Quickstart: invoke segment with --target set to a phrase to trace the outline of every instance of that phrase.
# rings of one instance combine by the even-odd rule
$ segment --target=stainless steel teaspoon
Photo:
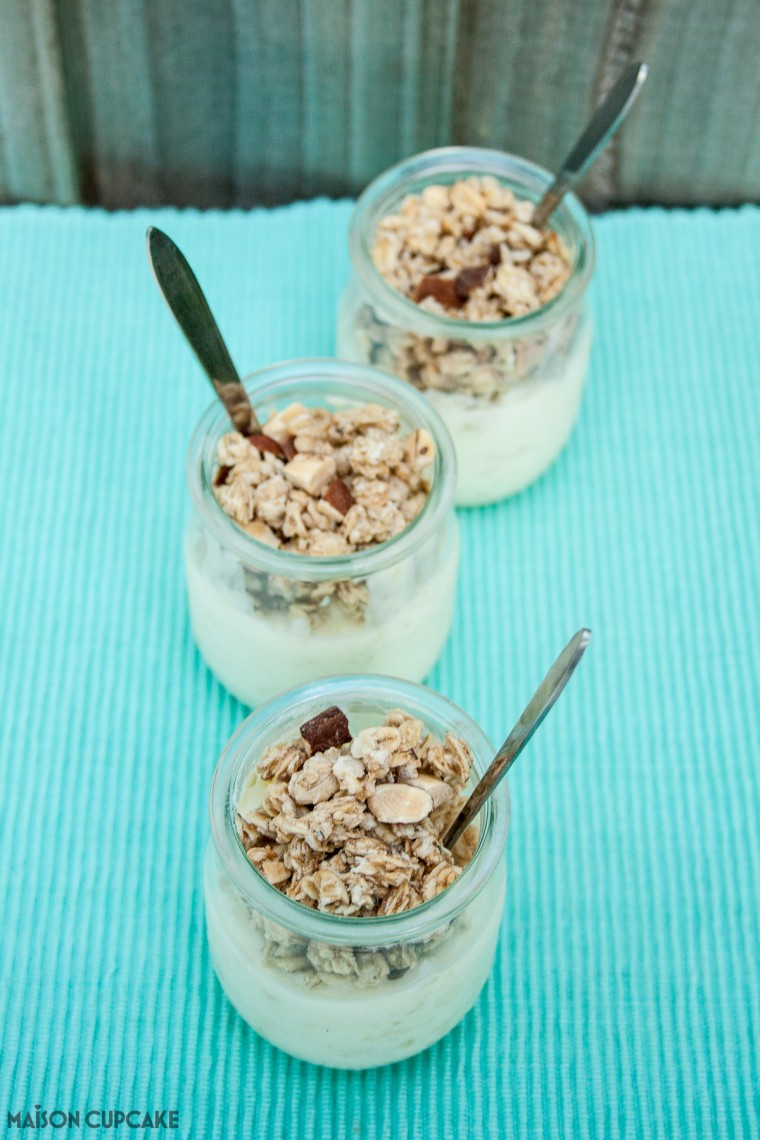
[[[451,850],[541,724],[569,680],[589,642],[591,635],[590,629],[582,628],[575,635],[557,658],[487,770],[442,839],[445,846]]]
[[[636,62],[626,69],[596,110],[585,130],[564,162],[554,181],[544,194],[534,210],[532,224],[539,229],[544,225],[567,191],[578,182],[621,125],[634,103],[647,77],[648,68],[646,63]]]
[[[204,294],[189,264],[175,243],[162,230],[150,226],[146,234],[148,255],[155,279],[163,296],[226,410],[236,430],[245,435],[261,430],[256,415]]]

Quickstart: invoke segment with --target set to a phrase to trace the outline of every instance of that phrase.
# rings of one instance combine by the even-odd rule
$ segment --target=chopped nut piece
[[[408,785],[422,789],[430,796],[434,809],[449,801],[454,796],[451,786],[434,776],[422,773],[405,781]]]
[[[225,483],[233,467],[226,465],[221,465],[218,469],[214,479],[214,486],[219,486]]]
[[[337,706],[332,706],[318,714],[300,726],[301,735],[309,744],[313,753],[324,752],[331,748],[339,748],[344,744],[348,743],[352,740],[347,717]]]
[[[466,301],[472,291],[485,283],[490,274],[491,266],[487,264],[464,269],[459,272],[454,283],[457,295],[461,301]]]
[[[298,454],[284,467],[284,473],[287,479],[295,486],[306,491],[310,495],[320,496],[335,476],[335,462],[331,457],[305,454]]]
[[[454,279],[446,278],[436,275],[426,275],[420,281],[415,291],[413,299],[418,303],[423,302],[426,298],[431,297],[445,307],[456,308],[461,306],[463,302],[457,290]]]
[[[261,452],[269,452],[281,458],[284,453],[283,449],[279,442],[270,436],[264,433],[255,433],[247,437],[250,443],[254,446]]]
[[[285,438],[292,435],[291,425],[299,420],[307,411],[304,405],[299,403],[293,403],[278,413],[271,415],[264,426],[266,435],[277,440],[282,445]]]
[[[433,809],[433,801],[430,795],[423,789],[404,784],[383,784],[377,786],[375,792],[369,796],[367,802],[369,809],[375,818],[386,823],[415,823],[426,817]]]
[[[291,461],[297,454],[297,449],[291,436],[286,436],[282,441],[282,450],[286,459]]]
[[[354,500],[350,490],[344,481],[340,477],[336,476],[329,485],[324,493],[324,499],[344,517],[353,504]]]

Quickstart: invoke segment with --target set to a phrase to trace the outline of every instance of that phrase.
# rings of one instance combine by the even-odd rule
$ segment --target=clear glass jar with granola
[[[204,871],[207,934],[214,968],[226,994],[241,1016],[272,1044],[305,1061],[356,1070],[394,1062],[424,1050],[451,1030],[473,1006],[491,970],[500,929],[506,882],[504,851],[509,820],[509,796],[504,781],[451,852],[441,840],[465,797],[496,751],[478,726],[456,706],[427,688],[385,677],[335,677],[291,691],[252,714],[231,738],[218,764],[210,793],[211,834]]]
[[[203,417],[190,444],[187,473],[192,503],[185,544],[185,568],[192,629],[202,656],[223,685],[250,707],[298,683],[348,670],[389,673],[421,681],[441,653],[451,622],[459,556],[458,533],[454,510],[455,462],[451,440],[438,415],[416,391],[381,372],[331,360],[301,360],[266,368],[246,381],[262,430],[249,438],[231,431],[222,406],[214,404]]]
[[[594,266],[594,244],[588,215],[577,198],[569,193],[541,231],[530,225],[533,207],[553,178],[542,168],[502,152],[473,148],[447,148],[420,154],[388,170],[369,185],[357,202],[349,234],[353,274],[340,302],[336,348],[341,358],[374,365],[396,375],[426,394],[450,429],[458,459],[457,503],[473,506],[496,501],[526,488],[552,464],[567,441],[579,409],[589,358],[592,327],[585,297]]]

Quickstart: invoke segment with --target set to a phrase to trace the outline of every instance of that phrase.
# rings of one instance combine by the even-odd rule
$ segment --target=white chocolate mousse
[[[228,689],[249,706],[299,682],[330,673],[360,671],[387,673],[419,680],[432,668],[449,631],[458,561],[458,540],[453,512],[449,512],[438,531],[406,557],[388,560],[373,574],[370,562],[354,573],[347,557],[371,551],[402,535],[427,504],[436,450],[432,437],[423,427],[402,436],[397,412],[380,405],[365,405],[335,412],[294,403],[268,418],[263,431],[247,438],[233,431],[220,439],[214,492],[229,520],[267,550],[315,558],[347,558],[332,577],[299,573],[292,557],[282,571],[270,561],[259,568],[254,549],[249,563],[194,519],[186,538],[186,575],[193,634],[206,661]]]
[[[449,428],[455,447],[459,474],[456,503],[465,506],[495,502],[522,491],[548,470],[563,450],[578,415],[586,380],[591,343],[591,326],[587,321],[570,344],[545,358],[539,370],[519,382],[511,384],[492,401],[484,401],[466,392],[444,392],[431,389],[425,394]]]
[[[429,734],[421,721],[400,709],[390,710],[383,723],[364,728],[353,738],[345,715],[334,705],[301,726],[301,735],[268,748],[237,800],[237,831],[253,870],[300,907],[340,917],[350,934],[353,919],[377,920],[409,911],[439,896],[458,878],[474,854],[478,830],[470,827],[452,853],[440,839],[460,808],[470,772],[471,753],[464,741],[449,732],[442,741]],[[503,863],[463,912],[428,935],[369,948],[357,940],[329,943],[283,928],[245,904],[210,849],[205,880],[207,927],[213,963],[225,991],[244,1019],[276,1045],[305,1060],[344,1068],[362,1068],[396,1061],[424,1049],[449,1031],[473,1005],[491,969],[506,886]]]

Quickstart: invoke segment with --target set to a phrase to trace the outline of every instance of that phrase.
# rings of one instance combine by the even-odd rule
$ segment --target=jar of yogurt
[[[405,910],[362,917],[352,913],[331,913],[297,901],[298,891],[285,892],[276,873],[267,878],[255,867],[241,831],[241,804],[264,800],[266,789],[257,773],[262,757],[282,741],[297,738],[304,721],[314,723],[324,709],[345,714],[353,739],[340,750],[327,750],[322,759],[337,755],[345,775],[362,751],[362,733],[381,723],[423,727],[429,738],[455,740],[471,761],[465,795],[490,763],[495,750],[480,728],[454,704],[420,685],[380,676],[351,676],[326,679],[290,691],[248,717],[231,738],[220,759],[213,780],[210,803],[211,836],[205,860],[204,881],[207,932],[213,966],[224,991],[241,1016],[268,1041],[301,1060],[339,1068],[360,1069],[395,1062],[422,1051],[450,1031],[473,1006],[492,968],[504,904],[506,873],[503,855],[509,820],[509,796],[504,781],[481,810],[458,877],[427,901]],[[316,859],[332,859],[330,845],[314,842],[313,833],[303,850]],[[376,763],[379,750],[368,753]]]
[[[553,463],[567,441],[579,410],[589,359],[592,326],[585,299],[594,264],[594,244],[588,216],[577,197],[568,193],[542,232],[530,226],[533,205],[552,181],[552,174],[518,157],[485,149],[452,147],[423,153],[397,165],[374,180],[359,198],[352,220],[349,239],[353,274],[340,302],[337,337],[338,354],[345,359],[374,365],[402,378],[426,394],[451,431],[458,460],[458,504],[481,505],[515,494],[533,482]]]
[[[262,370],[245,381],[260,423],[288,445],[276,422],[298,410],[324,409],[318,414],[362,414],[367,407],[379,417],[393,413],[400,440],[425,439],[432,455],[424,474],[425,502],[408,524],[388,539],[347,554],[339,534],[325,530],[319,556],[279,548],[270,528],[260,521],[242,526],[221,507],[218,482],[228,469],[219,467],[220,439],[229,439],[231,451],[249,446],[243,438],[228,434],[230,426],[222,406],[213,404],[200,421],[189,447],[187,474],[192,503],[185,544],[185,568],[192,629],[201,655],[220,681],[240,700],[251,707],[297,683],[346,670],[387,672],[420,681],[433,666],[447,638],[451,622],[459,556],[458,530],[453,505],[456,476],[453,445],[439,416],[417,391],[381,372],[334,360],[292,361]],[[405,489],[395,473],[384,479],[361,477],[361,492],[371,506],[378,487],[399,496]],[[320,509],[341,520],[340,511],[287,484],[299,501],[287,504],[297,514],[290,532],[298,532],[297,511]],[[268,453],[251,451],[257,463],[263,458],[281,472],[267,484],[274,488],[289,482],[280,476],[286,460],[273,459]],[[394,504],[377,512],[355,509],[360,524],[387,514],[399,521]],[[325,456],[299,457],[306,483]],[[364,457],[371,463],[375,440],[368,439]],[[243,494],[260,494],[260,487],[241,484]],[[236,493],[236,485],[222,488],[228,497]],[[312,447],[329,451],[318,439]]]

